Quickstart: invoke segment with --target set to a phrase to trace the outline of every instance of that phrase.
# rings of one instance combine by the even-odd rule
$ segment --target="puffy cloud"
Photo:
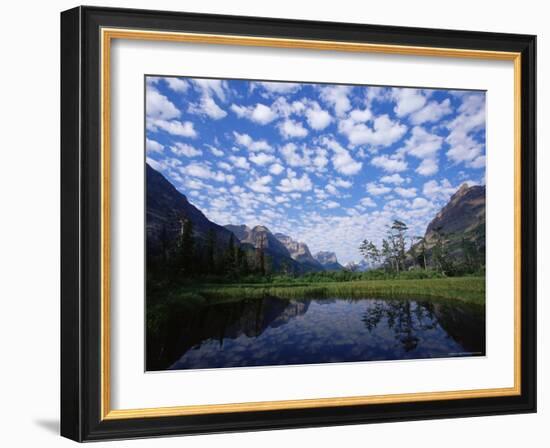
[[[341,174],[348,175],[354,175],[358,173],[362,168],[362,162],[359,162],[352,158],[348,150],[342,147],[339,143],[334,140],[325,137],[322,141],[328,147],[333,150],[333,154],[331,159],[335,170]]]
[[[441,182],[435,180],[431,180],[425,183],[423,187],[423,195],[433,200],[437,199],[446,200],[457,190],[457,187],[452,186],[448,179],[442,179]]]
[[[483,160],[475,162],[482,155],[485,145],[476,139],[473,134],[477,131],[484,128],[485,124],[485,96],[483,93],[467,94],[462,97],[462,103],[458,110],[459,114],[456,118],[450,121],[447,126],[450,132],[446,139],[450,147],[446,154],[449,159],[455,163],[464,163],[470,167],[484,167]]]
[[[146,139],[146,152],[149,153],[161,153],[163,152],[164,146],[158,142],[154,140],[147,138]]]
[[[426,98],[419,89],[402,88],[400,89],[396,88],[392,90],[392,96],[396,103],[394,110],[397,116],[402,117],[419,110],[426,104]]]
[[[384,170],[384,171],[392,173],[405,171],[408,167],[407,162],[401,158],[394,156],[389,156],[384,155],[375,157],[371,160],[371,164]]]
[[[415,170],[417,173],[423,176],[430,176],[435,174],[438,172],[439,168],[437,161],[434,159],[432,159],[428,158],[430,159],[424,159]]]
[[[430,207],[432,207],[432,203],[427,200],[426,199],[421,197],[418,197],[414,199],[412,203],[411,208],[416,209],[422,209]]]
[[[248,182],[247,185],[250,189],[258,193],[269,193],[272,189],[267,185],[272,182],[272,177],[269,175],[265,175],[267,176],[258,177]]]
[[[427,104],[421,109],[411,114],[409,118],[413,124],[417,125],[425,123],[431,123],[439,121],[443,117],[452,113],[451,103],[448,98],[441,102],[431,101]]]
[[[185,156],[190,158],[202,155],[203,153],[202,151],[186,143],[176,142],[173,146],[169,147],[174,154],[181,156]]]
[[[230,162],[237,168],[248,170],[250,167],[250,165],[245,157],[231,155],[229,158]]]
[[[216,96],[222,101],[226,101],[226,92],[227,82],[223,80],[209,79],[204,79],[198,78],[192,80],[193,85],[200,91],[205,95],[210,96]]]
[[[329,209],[333,209],[341,207],[339,206],[341,205],[337,202],[330,200],[331,201],[326,201],[324,204],[324,208]]]
[[[271,147],[265,140],[261,140],[255,141],[247,134],[241,134],[234,131],[233,133],[236,143],[246,148],[250,151],[271,151]]]
[[[397,187],[393,189],[396,193],[402,197],[407,198],[411,198],[416,197],[416,188],[413,187],[409,188]]]
[[[351,107],[351,103],[348,96],[351,93],[352,89],[350,86],[327,86],[325,87],[321,87],[321,98],[328,104],[333,107],[337,116],[343,116]]]
[[[191,163],[182,168],[181,167],[181,172],[187,175],[203,179],[209,179],[214,180],[218,182],[226,182],[232,184],[236,180],[234,175],[224,173],[220,171],[216,172],[212,171],[208,166],[202,163]]]
[[[313,185],[307,173],[303,173],[302,177],[290,176],[284,179],[282,179],[277,189],[282,192],[287,193],[295,191],[301,191],[303,192],[311,190]]]
[[[327,111],[322,109],[317,102],[313,102],[311,107],[306,111],[306,115],[307,121],[310,127],[316,130],[323,130],[331,123],[332,119],[331,115]]]
[[[223,157],[225,153],[221,150],[211,145],[206,145],[210,150],[213,155],[217,157]]]
[[[417,167],[416,172],[424,176],[428,176],[437,173],[439,169],[438,162],[438,153],[443,144],[444,138],[438,135],[427,132],[422,126],[416,126],[412,129],[411,136],[406,142],[404,147],[399,150],[399,153],[404,154],[409,154],[417,158],[422,160],[421,164]]]
[[[165,77],[164,80],[170,89],[176,92],[183,93],[187,91],[189,87],[189,83],[185,80],[180,78],[174,77]]]
[[[231,110],[238,116],[242,118],[246,118],[256,123],[260,124],[265,125],[275,120],[278,116],[271,108],[258,102],[255,106],[241,106],[234,104],[231,105]]]
[[[172,135],[194,138],[198,135],[196,131],[192,122],[188,121],[183,122],[176,120],[148,119],[147,122],[147,129],[151,131],[156,132],[160,129]]]
[[[376,207],[377,205],[373,200],[373,199],[369,197],[365,197],[361,199],[359,203],[364,207]]]
[[[262,166],[275,161],[275,157],[272,155],[261,152],[260,153],[252,154],[249,158],[250,161],[257,165],[258,165]]]
[[[299,151],[297,146],[294,143],[290,142],[281,147],[280,151],[288,165],[295,167],[301,166],[303,167],[308,166],[311,162],[310,157],[311,151],[306,149],[301,152]]]
[[[384,185],[375,183],[376,182],[369,182],[366,187],[369,194],[376,196],[386,194],[390,192],[391,192],[391,188],[388,187]]]
[[[371,126],[366,123],[356,121],[351,117],[340,121],[338,127],[339,132],[345,135],[348,139],[350,143],[354,145],[367,144],[374,146],[388,146],[400,140],[407,131],[407,126],[397,121],[391,120],[387,114],[383,114],[373,119]]]
[[[410,138],[406,141],[404,149],[406,152],[420,159],[434,158],[441,147],[443,143],[443,137],[428,132],[423,128],[419,126],[415,126],[412,130]]]
[[[301,138],[305,137],[308,133],[307,129],[304,128],[302,124],[291,119],[287,119],[278,125],[280,134],[286,139],[295,138]]]
[[[227,112],[218,106],[212,97],[205,95],[203,95],[198,104],[190,104],[188,108],[189,113],[195,114],[203,116],[207,116],[215,120],[219,120],[227,116]]]
[[[170,120],[180,116],[180,111],[167,97],[161,94],[154,88],[148,87],[146,90],[146,113],[148,119],[161,120]]]
[[[269,172],[274,175],[278,175],[282,173],[284,171],[284,167],[279,163],[275,163],[269,168]]]
[[[398,174],[396,173],[397,174],[381,176],[380,181],[380,182],[387,183],[396,184],[394,185],[399,185],[405,182],[405,179]]]
[[[258,82],[257,84],[264,88],[266,91],[272,94],[287,94],[294,93],[300,89],[302,84],[298,83],[286,82]]]

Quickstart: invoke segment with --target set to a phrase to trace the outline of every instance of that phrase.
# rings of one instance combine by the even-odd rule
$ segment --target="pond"
[[[260,298],[207,305],[169,314],[158,326],[157,332],[149,332],[147,343],[147,370],[188,369],[304,364],[361,361],[394,360],[448,357],[485,356],[485,307],[457,301],[444,301],[364,298],[359,299],[326,298],[315,300],[290,300],[273,297]]]

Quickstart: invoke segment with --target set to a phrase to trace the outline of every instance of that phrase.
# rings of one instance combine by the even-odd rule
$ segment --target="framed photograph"
[[[61,13],[62,328],[61,434],[76,441],[536,412],[536,321],[535,36],[88,7],[80,7]]]

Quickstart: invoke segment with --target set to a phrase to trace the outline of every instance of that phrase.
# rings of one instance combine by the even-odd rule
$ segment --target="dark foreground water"
[[[210,305],[168,314],[147,337],[147,370],[187,369],[298,364],[470,356],[485,355],[485,316],[484,307],[456,301],[431,302],[418,300],[346,299],[291,300],[269,297],[268,298]]]

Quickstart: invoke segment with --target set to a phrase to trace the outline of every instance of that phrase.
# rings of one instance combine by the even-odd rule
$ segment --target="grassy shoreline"
[[[329,298],[335,297],[344,298],[404,298],[430,300],[457,300],[480,305],[485,305],[485,277],[451,277],[444,278],[413,280],[373,280],[338,282],[298,283],[275,283],[209,284],[200,284],[176,287],[165,298],[171,302],[178,301],[201,302],[214,303],[220,301],[262,298],[266,296],[275,296],[288,299]]]

